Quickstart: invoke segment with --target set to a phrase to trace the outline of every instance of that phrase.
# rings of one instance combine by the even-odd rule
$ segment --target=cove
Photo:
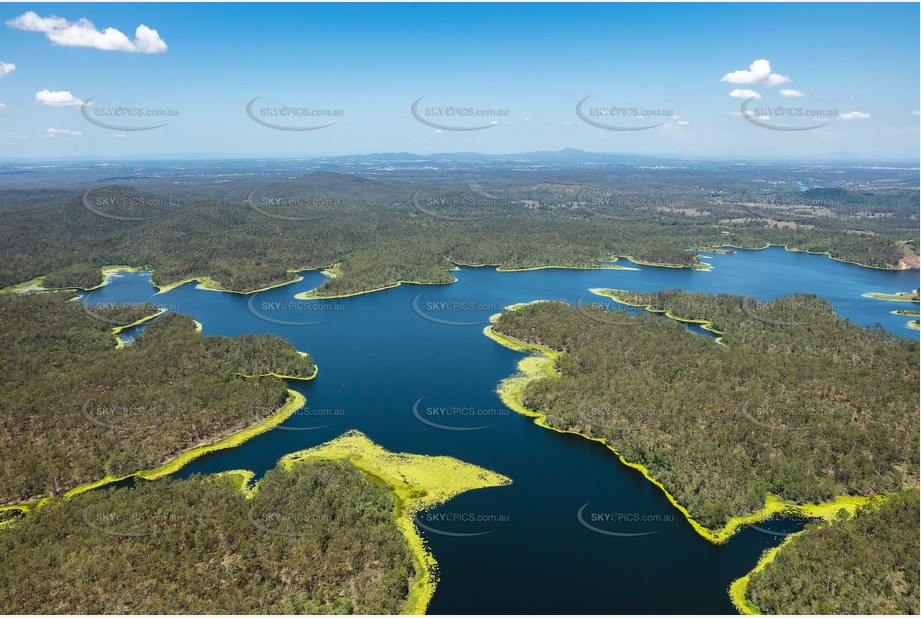
[[[388,451],[451,456],[512,478],[513,484],[464,494],[419,515],[416,522],[438,563],[440,581],[428,609],[435,613],[734,613],[727,591],[731,582],[751,570],[764,550],[778,545],[800,525],[776,520],[742,530],[723,545],[714,545],[697,534],[661,491],[599,444],[575,436],[546,431],[503,405],[494,391],[501,380],[513,374],[522,354],[499,345],[481,334],[490,317],[508,305],[542,299],[564,299],[575,304],[591,288],[652,291],[670,288],[749,295],[763,302],[788,293],[809,292],[828,298],[838,313],[864,326],[878,323],[902,337],[917,337],[892,310],[916,308],[910,303],[884,302],[862,296],[864,292],[912,290],[918,287],[917,271],[883,271],[837,262],[828,258],[774,248],[730,254],[699,253],[712,270],[658,268],[617,261],[636,270],[542,270],[498,273],[494,267],[462,267],[453,273],[458,282],[440,286],[406,284],[372,293],[336,299],[297,300],[294,295],[315,289],[325,278],[320,272],[305,271],[301,281],[248,296],[204,290],[189,282],[159,295],[149,282],[150,273],[118,273],[108,284],[83,296],[87,303],[151,302],[190,315],[203,325],[204,335],[278,334],[315,358],[320,372],[312,382],[288,384],[307,398],[307,406],[277,427],[231,449],[209,453],[183,467],[175,476],[243,469],[253,470],[258,478],[283,456],[319,445],[355,428]],[[143,328],[125,329],[128,338]],[[590,294],[582,302],[598,302]]]

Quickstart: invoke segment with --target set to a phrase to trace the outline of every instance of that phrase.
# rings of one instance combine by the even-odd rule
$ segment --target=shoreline
[[[597,266],[561,266],[555,265],[519,268],[506,268],[500,265],[483,265],[486,266],[497,266],[496,271],[502,273],[523,272],[554,269],[563,270],[621,270],[638,271],[641,269],[622,266],[613,263],[603,262],[599,262]],[[480,267],[478,266],[466,265],[469,267]],[[615,256],[615,262],[619,256]],[[656,265],[649,264],[651,267]]]
[[[41,275],[17,284],[13,284],[4,288],[0,289],[0,294],[15,294],[22,293],[31,289],[38,291],[45,291],[41,286],[46,275]]]
[[[635,271],[640,269],[621,266],[599,262],[599,266],[561,266],[555,265],[521,268],[505,268],[501,265],[496,263],[480,264],[465,263],[449,259],[453,266],[446,272],[461,271],[460,267],[475,268],[484,268],[495,267],[497,272],[508,273],[553,269],[568,270],[620,270]],[[327,296],[323,296],[316,293],[320,286],[311,290],[298,293],[293,297],[299,300],[315,300],[338,299],[363,295],[395,288],[405,284],[412,285],[448,285],[459,282],[453,275],[452,280],[443,282],[430,282],[407,280],[400,280],[395,283],[372,289]],[[338,272],[337,264],[322,271],[325,276],[336,277]]]
[[[245,292],[223,288],[216,280],[206,275],[198,275],[162,285],[150,284],[158,290],[154,295],[164,294],[190,282],[197,282],[196,289],[244,295],[253,294],[286,286],[304,280],[300,273],[318,270],[329,278],[338,276],[340,262],[326,267],[309,267],[289,269],[285,272],[296,276],[292,279]],[[18,293],[34,287],[38,291],[93,291],[106,285],[111,276],[120,272],[136,272],[149,271],[152,275],[156,269],[148,266],[120,266],[101,266],[103,281],[98,285],[88,288],[44,288],[39,286],[46,275],[41,275],[29,280],[0,289],[0,293]],[[760,247],[746,247],[729,244],[687,249],[694,252],[704,251],[727,255],[732,254],[735,250],[758,251],[772,247],[781,247],[786,251],[811,255],[823,255],[834,261],[866,268],[896,272],[912,269],[873,266],[832,256],[830,252],[822,252],[791,248],[777,243],[767,243]],[[607,269],[638,270],[633,268],[600,262],[598,266],[569,266],[551,265],[522,268],[505,268],[499,264],[470,264],[448,258],[454,266],[447,271],[458,270],[460,266],[473,268],[496,267],[497,272],[519,272],[549,269],[574,270],[603,270]],[[316,300],[344,298],[386,290],[405,284],[422,285],[447,285],[458,280],[443,282],[427,282],[404,280],[372,289],[327,296],[315,294],[318,288],[296,294],[295,298],[299,300]],[[713,269],[712,265],[701,261],[694,265],[685,265],[645,262],[628,255],[614,255],[613,263],[620,259],[625,259],[639,266],[661,268],[686,269],[707,272]]]
[[[772,247],[781,247],[785,250],[794,253],[805,253],[809,255],[825,255],[830,259],[837,262],[858,266],[871,269],[898,272],[909,270],[919,270],[917,269],[905,269],[889,267],[872,266],[861,263],[832,256],[830,252],[826,252],[812,251],[804,249],[797,249],[791,248],[787,245],[783,245],[776,243],[768,243],[761,247],[745,247],[728,244],[719,245],[718,247],[704,248],[698,250],[709,250],[718,249],[724,247],[729,247],[733,249],[753,251],[760,251]]]
[[[398,287],[405,284],[416,285],[448,285],[458,282],[454,278],[452,281],[442,282],[425,282],[406,280],[401,280],[395,283],[369,290],[326,296],[315,295],[317,288],[296,294],[294,298],[300,300],[321,300],[338,299],[374,293]]]
[[[536,425],[559,433],[576,435],[601,444],[614,453],[625,466],[637,470],[650,482],[661,490],[672,505],[679,511],[698,534],[714,544],[723,544],[743,527],[763,521],[776,514],[795,514],[806,517],[827,519],[835,515],[842,508],[851,512],[859,506],[875,500],[885,499],[883,496],[839,496],[830,502],[800,504],[784,500],[771,494],[766,495],[764,507],[750,514],[731,517],[721,529],[710,529],[699,523],[690,513],[644,465],[629,461],[603,438],[596,438],[580,432],[556,428],[548,423],[546,414],[528,409],[520,403],[519,398],[528,384],[538,378],[557,375],[553,368],[555,358],[548,356],[541,357],[532,355],[520,360],[517,365],[518,373],[502,380],[496,389],[501,400],[509,408],[532,419]],[[501,345],[520,352],[540,352],[539,347],[496,332],[491,324],[483,330],[484,334]],[[490,318],[492,322],[498,314]]]
[[[782,543],[775,547],[769,548],[762,553],[754,568],[741,577],[732,581],[728,590],[731,601],[739,613],[745,615],[760,615],[764,613],[747,597],[748,587],[752,575],[761,571],[773,561],[787,545],[791,544],[798,538],[803,536],[808,531],[804,529],[786,536]],[[816,518],[822,519],[826,525],[834,525],[836,521],[836,513],[824,513]],[[889,494],[879,494],[871,498],[867,503],[875,503],[877,507],[891,496]],[[855,516],[857,507],[862,505],[848,505],[848,507],[842,507],[847,512],[849,519]]]
[[[126,342],[122,340],[119,336],[120,333],[130,328],[144,324],[167,312],[168,310],[164,308],[158,308],[153,314],[139,319],[129,324],[123,325],[117,325],[112,328],[112,333],[116,340],[116,344],[115,349],[121,349],[126,346]]]
[[[725,333],[714,328],[712,321],[696,319],[686,318],[673,314],[670,310],[656,309],[651,304],[633,303],[624,300],[615,294],[617,292],[623,292],[626,290],[618,290],[602,288],[591,288],[589,291],[593,294],[604,297],[610,298],[621,304],[629,306],[643,309],[651,313],[662,314],[668,318],[681,323],[695,324],[701,326],[701,328],[717,335],[715,340],[718,345],[728,345],[721,339]]]
[[[271,377],[277,377],[277,378],[294,380],[307,382],[314,379],[318,374],[319,369],[318,365],[314,364],[314,372],[309,376],[296,376],[271,372],[260,374],[245,374],[237,371],[236,374],[246,378]],[[299,355],[306,356],[306,353],[298,351]]]
[[[732,581],[728,590],[731,602],[738,612],[743,615],[762,615],[761,610],[751,601],[747,597],[748,586],[752,575],[763,570],[766,566],[774,560],[783,547],[793,542],[795,538],[802,535],[806,530],[802,530],[788,536],[780,545],[765,550],[760,557],[754,568],[741,577]]]
[[[156,295],[167,293],[181,286],[191,282],[198,282],[195,289],[244,295],[254,294],[300,282],[305,278],[299,273],[318,270],[323,270],[322,267],[304,267],[306,268],[290,269],[286,270],[286,273],[295,275],[293,279],[287,281],[276,283],[260,288],[245,292],[241,291],[227,289],[221,286],[221,284],[209,276],[205,275],[189,277],[183,280],[173,282],[162,285],[154,284],[151,280],[151,285],[157,289]],[[147,268],[151,273],[154,272],[152,268]]]
[[[8,286],[0,290],[0,294],[7,293],[21,293],[30,290],[41,292],[59,292],[63,291],[88,292],[96,290],[106,285],[111,277],[120,272],[140,272],[147,269],[140,267],[136,267],[124,265],[113,265],[100,267],[100,271],[102,279],[101,283],[88,288],[76,287],[45,287],[42,285],[47,274],[38,276],[28,281]]]
[[[306,399],[302,394],[288,388],[288,398],[280,408],[267,417],[229,435],[212,442],[191,448],[178,454],[156,467],[148,470],[142,470],[120,476],[108,475],[96,480],[78,485],[55,496],[44,495],[21,503],[0,506],[0,512],[8,510],[19,510],[26,513],[40,508],[49,501],[58,497],[65,499],[113,483],[133,478],[140,478],[144,480],[153,480],[176,472],[195,459],[208,453],[237,446],[277,426],[306,404]]]
[[[698,261],[697,264],[691,265],[683,265],[663,263],[646,262],[635,259],[633,256],[625,255],[619,255],[614,257],[626,259],[637,265],[662,268],[685,269],[700,271],[705,272],[713,269],[712,265]],[[698,250],[690,249],[686,251],[696,251]]]
[[[911,292],[897,292],[893,293],[869,292],[863,293],[861,297],[890,302],[903,302],[918,305],[920,299],[906,298],[902,296],[916,294],[918,290]],[[917,318],[919,314],[918,311],[902,310],[895,310],[888,313],[904,317]],[[912,319],[907,322],[904,327],[914,330],[921,330],[921,322],[917,319]]]
[[[395,496],[394,521],[409,545],[416,574],[411,583],[401,614],[424,614],[433,595],[438,579],[437,562],[425,543],[414,521],[417,512],[443,504],[460,493],[476,489],[509,485],[512,481],[503,475],[451,457],[421,455],[388,451],[356,430],[351,430],[335,439],[311,448],[286,455],[278,461],[287,470],[301,462],[346,460],[362,472],[388,486]]]
[[[861,294],[862,297],[885,301],[913,303],[917,304],[921,301],[917,299],[907,298],[902,298],[901,295],[910,293],[897,292],[891,294],[879,292],[868,292]]]

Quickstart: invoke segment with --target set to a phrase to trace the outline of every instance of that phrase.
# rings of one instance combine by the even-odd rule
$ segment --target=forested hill
[[[227,289],[246,292],[294,279],[291,270],[341,264],[338,278],[326,282],[318,292],[326,296],[372,290],[402,281],[449,283],[451,263],[500,265],[510,269],[549,266],[587,267],[627,254],[643,262],[691,267],[700,265],[691,249],[729,244],[752,248],[774,243],[872,266],[899,267],[900,260],[917,252],[917,192],[874,194],[851,192],[833,207],[787,206],[796,196],[751,194],[746,191],[703,191],[699,179],[661,179],[652,187],[625,176],[622,182],[607,181],[609,175],[580,172],[547,177],[484,174],[437,178],[432,181],[386,182],[324,171],[289,180],[205,182],[145,186],[144,190],[127,185],[100,185],[87,190],[52,193],[23,205],[21,191],[0,189],[0,244],[6,251],[0,266],[0,288],[47,275],[47,287],[90,287],[100,282],[99,267],[122,264],[152,268],[154,283],[163,285],[193,277],[208,277]]]
[[[764,569],[752,574],[746,596],[761,612],[769,614],[812,614],[919,615],[919,518],[921,514],[919,490],[915,487],[877,505],[865,507],[858,511],[855,518],[842,521],[811,523],[804,533],[791,540]]]
[[[245,335],[234,339],[199,335],[191,318],[170,312],[155,319],[132,345],[117,350],[111,323],[127,323],[154,312],[154,307],[103,308],[87,311],[66,292],[21,295],[0,294],[0,450],[0,504],[25,501],[40,495],[52,494],[111,475],[124,475],[158,466],[171,457],[194,446],[209,443],[259,422],[280,408],[289,397],[284,381],[272,376],[248,378],[243,375],[279,374],[308,377],[316,370],[312,359],[300,355],[293,345],[272,335]]]
[[[388,487],[375,482],[346,462],[314,462],[287,469],[277,468],[266,473],[252,499],[247,499],[229,475],[138,483],[138,487],[95,491],[50,503],[0,533],[0,614],[60,613],[85,614],[327,614],[339,613],[396,614],[403,608],[415,570],[407,542],[393,519],[395,500]]]
[[[716,345],[711,337],[690,332],[677,322],[643,312],[635,318],[626,312],[555,302],[538,303],[503,312],[493,327],[497,333],[564,352],[555,364],[560,376],[530,382],[521,399],[526,407],[543,413],[551,426],[605,439],[629,461],[644,465],[702,526],[721,529],[731,518],[759,511],[769,494],[800,503],[821,503],[842,495],[868,496],[898,490],[918,482],[918,343],[893,336],[882,329],[862,328],[835,315],[825,301],[804,295],[779,298],[773,307],[746,305],[742,297],[671,291],[658,294],[631,294],[629,299],[673,311],[673,315],[711,320],[725,332],[726,346]]]

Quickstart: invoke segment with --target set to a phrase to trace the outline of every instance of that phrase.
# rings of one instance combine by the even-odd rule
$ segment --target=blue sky
[[[572,147],[591,151],[707,157],[821,157],[832,155],[917,161],[919,150],[919,6],[915,4],[277,4],[266,5],[86,4],[0,4],[0,157],[111,156],[174,153],[208,153],[262,157],[403,152],[460,152],[509,153]],[[290,131],[267,128],[247,117],[246,104],[257,96],[252,114],[272,124],[301,127],[333,124],[315,131]],[[287,107],[334,112],[324,116],[273,116],[272,108]],[[167,118],[114,115],[120,107],[177,113]],[[411,115],[411,104],[422,96],[417,115],[450,128],[489,127],[473,132],[433,128]],[[88,121],[83,115],[119,127],[166,126],[148,131],[111,130]],[[582,114],[599,123],[632,131],[602,129],[578,118],[576,104],[587,97]],[[479,110],[483,116],[436,115],[448,107]],[[740,105],[752,95],[749,108],[750,118],[741,116]]]

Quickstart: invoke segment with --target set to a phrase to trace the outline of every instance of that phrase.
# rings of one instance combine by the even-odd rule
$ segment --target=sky
[[[211,154],[217,156],[304,157],[391,152],[435,153],[476,152],[499,154],[579,148],[586,151],[705,158],[842,158],[919,161],[919,7],[918,3],[692,4],[258,4],[0,4],[0,158]]]

